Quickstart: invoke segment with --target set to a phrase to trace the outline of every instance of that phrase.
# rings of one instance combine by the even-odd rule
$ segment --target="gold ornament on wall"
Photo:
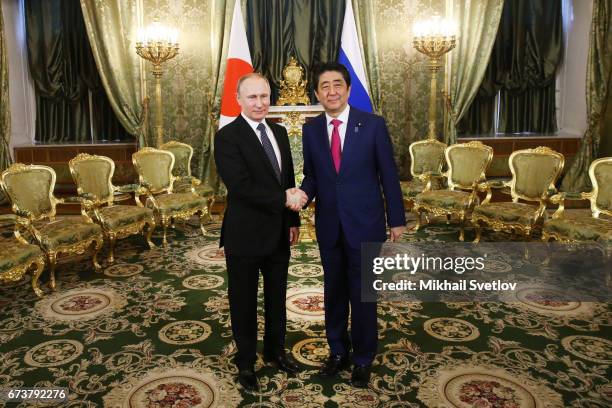
[[[289,62],[283,69],[283,79],[280,83],[281,88],[279,98],[277,102],[278,106],[287,105],[297,105],[301,104],[308,105],[310,104],[310,100],[306,92],[306,87],[308,82],[304,77],[304,69],[298,64],[296,59],[292,56]]]

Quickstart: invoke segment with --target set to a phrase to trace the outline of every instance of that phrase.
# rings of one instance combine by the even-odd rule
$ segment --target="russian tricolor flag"
[[[373,111],[371,100],[368,92],[368,88],[363,61],[356,28],[351,0],[346,0],[346,4],[341,41],[341,46],[338,59],[338,62],[346,66],[350,74],[351,80],[351,91],[348,102],[352,106],[364,111],[371,112]]]

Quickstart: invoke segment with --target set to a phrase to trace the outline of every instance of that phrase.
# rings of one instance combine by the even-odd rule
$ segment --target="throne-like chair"
[[[477,189],[478,184],[484,180],[486,171],[491,162],[493,155],[493,148],[478,141],[473,141],[466,143],[455,144],[445,148],[445,157],[448,170],[442,174],[424,173],[423,178],[426,183],[426,191],[415,195],[413,211],[418,215],[415,230],[418,230],[421,224],[421,212],[430,213],[437,216],[446,216],[448,223],[453,215],[460,220],[460,231],[459,240],[464,241],[464,228],[465,220],[478,200]],[[447,189],[431,190],[431,185],[434,178],[440,179],[443,176],[447,182]]]
[[[188,144],[176,141],[170,141],[160,146],[160,149],[169,151],[175,156],[175,163],[172,171],[173,175],[178,178],[174,181],[173,192],[185,192],[192,191],[208,200],[208,216],[210,220],[211,208],[214,202],[214,192],[213,188],[202,183],[201,180],[193,176],[191,172],[191,162],[193,155],[193,148]]]
[[[175,220],[186,221],[195,214],[199,213],[201,234],[206,234],[203,224],[204,219],[208,214],[208,200],[192,191],[174,193],[173,188],[176,177],[172,175],[175,159],[174,154],[169,151],[146,147],[140,150],[132,155],[134,165],[139,175],[140,187],[137,192],[136,198],[137,204],[142,205],[139,195],[147,195],[145,207],[153,209],[155,215],[163,227],[163,245],[167,247],[167,227]],[[192,179],[192,187],[195,184]]]
[[[612,156],[593,161],[589,168],[589,175],[592,185],[592,191],[575,194],[562,192],[551,197],[550,202],[560,205],[551,218],[543,223],[542,240],[547,241],[552,239],[563,242],[571,242],[592,241],[612,243],[612,204]],[[590,200],[591,215],[578,211],[565,212],[565,200],[585,200]]]
[[[76,197],[71,199],[58,199],[53,195],[56,179],[56,173],[52,168],[41,165],[27,165],[16,162],[1,174],[1,183],[12,204],[12,210],[17,216],[14,232],[15,237],[23,244],[30,244],[24,237],[23,232],[29,234],[45,253],[50,267],[50,287],[55,289],[55,270],[58,256],[62,254],[82,254],[90,247],[94,247],[93,258],[94,267],[97,271],[100,267],[97,261],[97,254],[104,242],[102,230],[100,226],[94,223],[88,215],[84,214],[80,217],[68,217],[60,219],[55,219],[57,205],[69,202],[82,202],[80,198]]]
[[[445,160],[445,154],[446,144],[434,139],[428,139],[411,143],[409,147],[409,151],[411,159],[411,164],[410,169],[412,180],[401,182],[401,187],[406,208],[412,207],[417,194],[422,193],[426,188],[428,175],[441,173]],[[436,183],[437,179],[432,179],[433,184],[430,188],[435,189],[439,187]]]
[[[151,238],[155,225],[155,218],[152,210],[134,205],[123,205],[115,203],[115,193],[136,193],[138,185],[114,186],[112,180],[115,169],[114,161],[107,157],[82,153],[70,160],[69,167],[79,195],[82,199],[82,213],[90,217],[101,226],[105,237],[109,242],[108,264],[112,264],[114,260],[114,251],[116,240],[125,238],[132,235],[141,233],[145,236],[145,228],[147,242],[150,248],[154,248]]]
[[[495,181],[479,184],[479,190],[487,193],[481,205],[475,206],[471,220],[476,229],[476,238],[474,242],[480,242],[482,228],[489,228],[496,231],[517,232],[522,234],[529,238],[535,228],[540,225],[546,210],[546,205],[551,195],[556,192],[555,184],[563,168],[565,158],[562,154],[545,147],[538,147],[534,149],[517,150],[509,156],[509,165],[512,175],[512,180],[499,183]],[[512,202],[490,202],[492,195],[492,188],[503,188],[509,186]],[[536,202],[537,206],[518,201]]]

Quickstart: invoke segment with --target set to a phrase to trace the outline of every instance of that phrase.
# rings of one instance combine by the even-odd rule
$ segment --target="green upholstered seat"
[[[430,206],[452,210],[460,211],[466,208],[469,204],[471,193],[465,191],[455,190],[437,190],[433,191],[426,191],[419,194],[419,202]]]
[[[22,277],[9,277],[6,273],[20,265],[29,265],[37,258],[43,256],[41,249],[36,245],[19,243],[15,239],[9,238],[0,238],[0,280],[18,280]]]
[[[39,296],[44,295],[38,284],[38,280],[44,268],[44,255],[40,248],[36,245],[21,243],[14,239],[0,238],[0,282],[12,282],[21,280],[28,270],[33,269],[31,282],[35,293]]]
[[[207,200],[200,196],[190,192],[185,193],[176,193],[164,195],[160,195],[156,197],[157,205],[161,213],[178,213],[191,210],[197,210],[203,206],[207,206]],[[153,205],[152,201],[148,201],[147,206],[153,209]]]
[[[152,219],[154,217],[152,209],[129,205],[114,205],[110,207],[103,207],[98,210],[100,217],[100,221],[111,229],[115,229]]]
[[[42,235],[41,243],[44,249],[51,250],[56,250],[61,247],[68,246],[72,246],[87,239],[92,236],[98,235],[102,233],[101,227],[93,223],[83,223],[80,218],[76,219],[69,218],[65,218],[41,225],[38,229]]]

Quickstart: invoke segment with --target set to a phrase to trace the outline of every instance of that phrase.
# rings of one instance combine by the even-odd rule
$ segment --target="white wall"
[[[11,137],[10,144],[12,156],[13,151],[12,147],[16,145],[31,144],[34,138],[35,126],[35,93],[29,72],[27,52],[23,0],[1,0],[6,43],[8,51],[10,105],[11,115]]]
[[[564,16],[565,35],[564,39],[565,47],[564,61],[557,79],[557,88],[559,92],[557,97],[559,133],[566,135],[583,135],[587,125],[586,104],[586,73],[589,43],[589,35],[592,13],[592,0],[564,0],[563,10]]]

